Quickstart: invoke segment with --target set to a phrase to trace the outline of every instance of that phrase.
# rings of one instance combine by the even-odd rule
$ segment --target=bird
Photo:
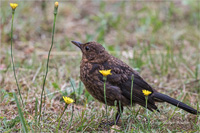
[[[121,114],[123,112],[124,106],[129,106],[133,104],[138,104],[146,108],[146,102],[145,97],[143,89],[151,93],[147,96],[147,109],[151,111],[156,111],[160,112],[155,103],[158,102],[166,102],[182,109],[192,114],[196,115],[200,114],[197,110],[167,95],[163,94],[159,92],[150,85],[140,76],[138,72],[133,69],[128,65],[119,59],[109,54],[102,45],[96,42],[91,42],[83,43],[76,41],[70,41],[75,45],[81,49],[82,53],[82,58],[80,66],[80,78],[88,92],[96,99],[100,102],[104,103],[107,102],[107,106],[113,106],[117,105],[118,109],[114,121],[109,124],[117,124],[120,118]],[[102,70],[111,70],[111,75],[108,75],[106,81],[106,100],[104,98],[104,80],[103,75],[99,72]]]

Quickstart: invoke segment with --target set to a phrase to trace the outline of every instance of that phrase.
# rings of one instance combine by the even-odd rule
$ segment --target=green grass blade
[[[36,96],[35,107],[35,118],[34,116],[35,120],[35,125],[37,128],[37,122],[38,110],[38,98]]]
[[[13,93],[15,100],[17,104],[18,112],[20,117],[20,121],[22,125],[23,131],[26,133],[28,132],[25,121],[22,110],[21,109],[18,99],[15,93]]]

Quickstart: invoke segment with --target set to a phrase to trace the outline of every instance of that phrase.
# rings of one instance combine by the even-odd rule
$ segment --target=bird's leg
[[[115,123],[113,124],[117,124],[119,120],[121,115],[123,112],[123,106],[119,106],[118,104],[118,109],[117,113],[115,117],[116,119],[115,118]]]
[[[123,113],[123,106],[118,105],[118,110],[116,114],[115,119],[113,122],[108,123],[108,125],[117,125],[118,122],[120,118],[122,113]]]
[[[112,126],[113,125],[117,125],[118,122],[120,118],[122,113],[123,113],[123,105],[122,107],[119,103],[118,106],[118,110],[115,117],[115,120],[111,122],[106,123],[102,122],[100,125],[100,126],[105,124],[105,125],[109,126],[108,125]]]

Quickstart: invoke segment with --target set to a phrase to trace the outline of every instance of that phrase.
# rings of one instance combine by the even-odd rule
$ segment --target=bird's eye
[[[90,49],[87,45],[85,48],[86,52],[87,51]]]

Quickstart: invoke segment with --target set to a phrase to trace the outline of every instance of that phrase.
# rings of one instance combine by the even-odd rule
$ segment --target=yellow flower
[[[147,90],[142,90],[142,91],[146,97],[147,96],[149,95],[153,92]]]
[[[57,8],[59,4],[58,2],[55,2],[55,7]]]
[[[14,10],[15,10],[18,5],[19,4],[14,3],[10,3],[11,8]]]
[[[111,70],[112,69],[108,70],[99,70],[99,71],[103,76],[112,75]]]
[[[74,100],[68,97],[64,97],[63,95],[63,98],[66,104],[70,104],[74,102]]]

